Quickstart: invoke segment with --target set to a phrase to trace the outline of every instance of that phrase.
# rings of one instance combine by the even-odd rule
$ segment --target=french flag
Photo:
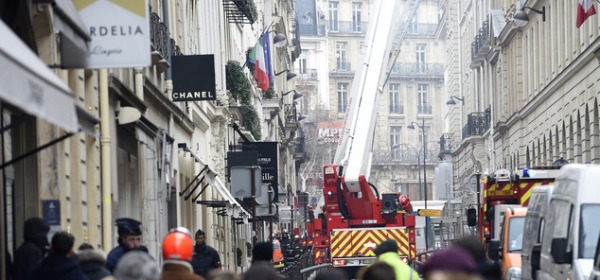
[[[577,12],[576,27],[579,28],[587,19],[588,18],[593,15],[597,13],[593,4],[593,0],[578,0],[578,7]]]

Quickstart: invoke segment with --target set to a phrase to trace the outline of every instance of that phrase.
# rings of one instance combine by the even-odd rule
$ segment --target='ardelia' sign
[[[113,68],[136,67],[145,67],[151,65],[149,16],[147,0],[72,0],[86,26],[91,37],[90,48],[89,68]]]

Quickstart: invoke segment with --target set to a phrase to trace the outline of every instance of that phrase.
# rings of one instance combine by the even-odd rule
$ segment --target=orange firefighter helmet
[[[177,227],[179,228],[172,229],[170,233],[163,239],[163,260],[174,260],[191,261],[193,256],[193,240],[190,233],[188,229],[181,227]]]

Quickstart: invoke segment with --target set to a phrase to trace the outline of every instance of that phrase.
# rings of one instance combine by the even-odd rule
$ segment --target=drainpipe
[[[109,99],[108,84],[108,70],[104,68],[99,70],[99,84],[100,106],[100,129],[101,137],[100,141],[101,147],[101,172],[102,220],[102,243],[104,251],[109,251],[112,247],[112,206],[111,183],[111,157],[110,146],[111,142],[110,133]]]
[[[170,31],[169,6],[170,0],[162,0],[163,12],[163,21],[167,28],[167,35],[169,40],[167,40],[166,51],[167,55],[166,59],[170,65],[171,61],[171,52]],[[173,88],[171,73],[171,69],[169,65],[165,72],[165,91],[169,98],[171,96]]]

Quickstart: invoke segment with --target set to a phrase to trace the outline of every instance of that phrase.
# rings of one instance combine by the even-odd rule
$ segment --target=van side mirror
[[[499,240],[490,240],[488,244],[488,254],[489,258],[495,261],[498,261],[500,258],[500,249],[501,251]]]
[[[532,274],[535,275],[537,274],[536,271],[540,270],[541,247],[541,244],[535,244],[532,249],[530,260],[532,270]]]
[[[471,208],[467,209],[467,224],[469,227],[473,227],[477,225],[477,213],[475,208]]]
[[[568,240],[565,238],[553,238],[551,244],[551,254],[556,264],[570,264],[572,261],[572,252],[567,252],[568,246]]]

